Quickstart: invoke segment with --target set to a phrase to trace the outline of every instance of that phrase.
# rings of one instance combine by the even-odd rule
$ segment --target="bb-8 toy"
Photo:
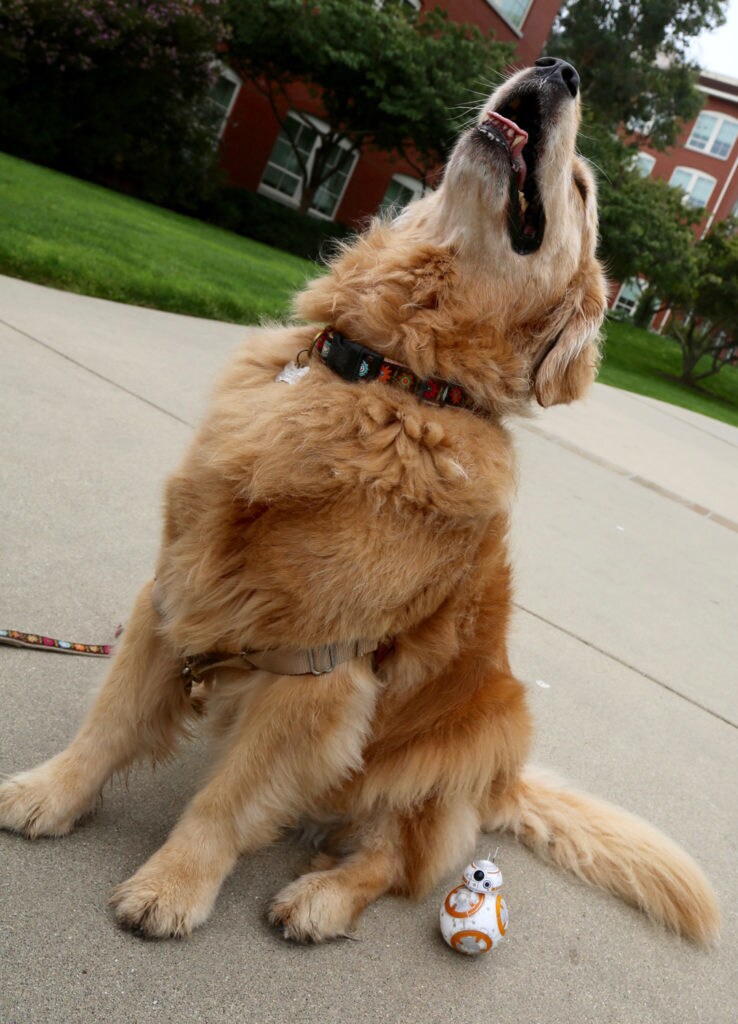
[[[508,923],[508,908],[501,893],[502,875],[496,864],[489,860],[475,860],[466,867],[463,875],[464,881],[448,894],[440,910],[440,926],[444,940],[455,950],[466,955],[475,956],[495,948],[506,934]]]

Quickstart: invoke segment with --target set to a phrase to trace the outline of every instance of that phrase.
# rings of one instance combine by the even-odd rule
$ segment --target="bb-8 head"
[[[502,887],[502,874],[496,864],[488,860],[477,860],[468,865],[465,869],[463,874],[465,885],[474,892],[485,893],[498,892]]]

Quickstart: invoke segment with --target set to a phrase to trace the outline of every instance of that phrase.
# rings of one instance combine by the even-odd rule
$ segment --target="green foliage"
[[[0,6],[0,147],[22,156],[78,175],[110,183],[159,201],[180,202],[201,190],[215,163],[216,128],[209,93],[214,77],[214,56],[226,30],[220,18],[221,0],[79,0],[5,0]]]
[[[291,208],[280,204],[264,196],[238,188],[222,188],[215,197],[198,208],[198,215],[215,224],[308,260],[319,261],[329,252],[335,240],[345,239],[353,233],[350,229],[340,224],[304,215]]]
[[[691,288],[681,288],[667,296],[674,311],[671,332],[678,342],[682,351],[682,381],[693,384],[715,375],[738,356],[738,221],[729,219],[714,226],[713,230],[694,246],[697,269]]]
[[[625,145],[620,137],[598,125],[588,111],[580,138],[582,153],[591,160],[599,172],[600,256],[604,259],[609,274],[620,282],[641,275],[650,282],[649,297],[677,294],[693,286],[696,271],[693,226],[701,219],[701,212],[683,203],[683,193],[660,180],[642,177],[634,168],[635,150]]]
[[[702,99],[694,87],[698,69],[686,54],[690,41],[703,30],[716,27],[724,21],[727,0],[571,0],[562,8],[547,46],[548,52],[570,60],[579,72],[586,101],[602,126],[614,130],[622,124],[648,137],[650,144],[657,148],[665,148],[674,143],[682,122],[692,119],[700,109]]]
[[[281,126],[292,103],[291,88],[303,81],[322,106],[328,123],[311,168],[294,145],[293,151],[303,179],[302,210],[307,210],[318,187],[329,178],[334,169],[327,166],[328,155],[341,138],[351,143],[344,160],[352,159],[352,152],[373,145],[408,159],[421,177],[444,160],[456,131],[459,112],[475,102],[474,90],[489,92],[487,82],[498,73],[512,54],[511,48],[486,37],[475,27],[457,24],[439,9],[419,13],[402,0],[387,0],[380,6],[373,0],[235,0],[230,0],[227,18],[230,27],[229,62],[263,92]]]

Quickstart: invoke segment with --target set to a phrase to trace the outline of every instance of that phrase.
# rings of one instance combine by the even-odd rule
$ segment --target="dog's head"
[[[571,65],[554,58],[541,58],[533,68],[520,71],[503,83],[483,106],[476,123],[459,137],[438,190],[409,206],[396,220],[375,226],[333,266],[333,274],[314,284],[297,307],[304,316],[332,321],[350,337],[386,351],[422,372],[434,372],[459,379],[493,406],[511,409],[533,396],[544,406],[576,399],[595,377],[598,359],[598,338],[606,304],[603,274],[594,254],[598,235],[594,176],[575,150],[580,108],[578,75]]]

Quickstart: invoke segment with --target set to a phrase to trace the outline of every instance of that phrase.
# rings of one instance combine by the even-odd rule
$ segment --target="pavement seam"
[[[56,348],[47,342],[34,336],[12,324],[0,319],[0,324],[41,346],[59,357],[128,395],[140,401],[190,429],[194,429],[194,425],[178,416],[172,412],[95,370]]]
[[[650,480],[620,466],[567,440],[551,434],[539,427],[526,423],[520,423],[520,427],[586,460],[622,477],[639,486],[652,491],[669,500],[697,514],[701,517],[717,524],[734,532],[738,532],[738,522],[700,504],[684,497]]]
[[[588,640],[580,635],[514,601],[514,606],[522,612],[531,616],[558,631],[581,643],[612,661],[632,671],[641,677],[654,683],[668,692],[733,728],[738,730],[738,723],[734,722],[712,709],[702,704],[647,672]]]

